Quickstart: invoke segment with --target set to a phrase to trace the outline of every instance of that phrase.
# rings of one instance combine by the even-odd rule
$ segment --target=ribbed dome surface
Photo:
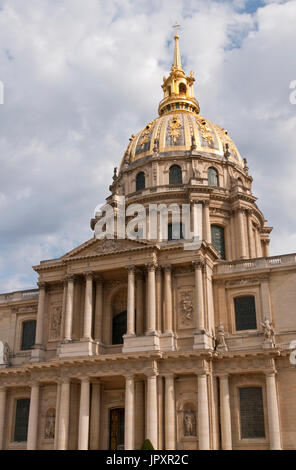
[[[132,164],[136,161],[146,157],[152,156],[156,152],[160,154],[163,153],[172,152],[172,158],[175,151],[189,151],[193,149],[197,152],[213,155],[213,157],[224,157],[226,150],[228,153],[228,158],[243,167],[243,161],[234,143],[228,135],[226,130],[199,115],[183,110],[175,110],[167,114],[157,118],[149,123],[139,132],[133,136],[122,161],[121,168],[125,163],[125,167]]]

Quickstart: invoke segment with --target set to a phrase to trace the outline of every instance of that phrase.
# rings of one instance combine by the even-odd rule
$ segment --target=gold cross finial
[[[173,24],[173,28],[175,29],[175,35],[178,35],[178,28],[180,28],[180,25],[176,22],[174,26]]]

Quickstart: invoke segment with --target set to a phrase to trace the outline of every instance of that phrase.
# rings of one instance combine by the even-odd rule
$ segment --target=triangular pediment
[[[83,256],[91,256],[126,251],[128,251],[136,249],[140,249],[144,247],[150,246],[152,247],[153,245],[145,241],[139,240],[121,239],[108,239],[100,240],[93,238],[86,242],[64,255],[61,259],[70,259]]]

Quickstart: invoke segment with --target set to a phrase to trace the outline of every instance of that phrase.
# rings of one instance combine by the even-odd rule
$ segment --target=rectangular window
[[[235,313],[235,318],[236,330],[239,331],[257,329],[256,311],[255,304],[255,300],[254,296],[246,296],[242,297],[238,297],[234,299]]]
[[[264,413],[263,405],[262,388],[260,387],[246,387],[244,388],[240,388],[239,392],[240,398],[240,414],[241,436],[242,439],[252,438],[265,438]]]
[[[32,349],[35,343],[36,324],[36,320],[29,320],[31,321],[27,321],[23,322],[22,339],[21,350],[28,350]]]
[[[30,399],[24,398],[26,399],[21,399],[17,400],[16,409],[15,423],[14,436],[14,441],[17,442],[26,442],[27,440],[28,423],[29,417]]]

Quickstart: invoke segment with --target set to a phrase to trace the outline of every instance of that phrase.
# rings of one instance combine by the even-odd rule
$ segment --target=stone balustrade
[[[215,266],[215,274],[226,274],[249,270],[256,270],[269,269],[275,267],[283,267],[296,265],[296,254],[291,254],[287,255],[276,256],[265,258],[249,259],[227,262],[222,262]]]
[[[37,299],[39,295],[39,290],[37,289],[33,289],[31,290],[22,291],[6,294],[0,294],[0,303],[5,303],[9,302],[20,301],[28,299]]]

